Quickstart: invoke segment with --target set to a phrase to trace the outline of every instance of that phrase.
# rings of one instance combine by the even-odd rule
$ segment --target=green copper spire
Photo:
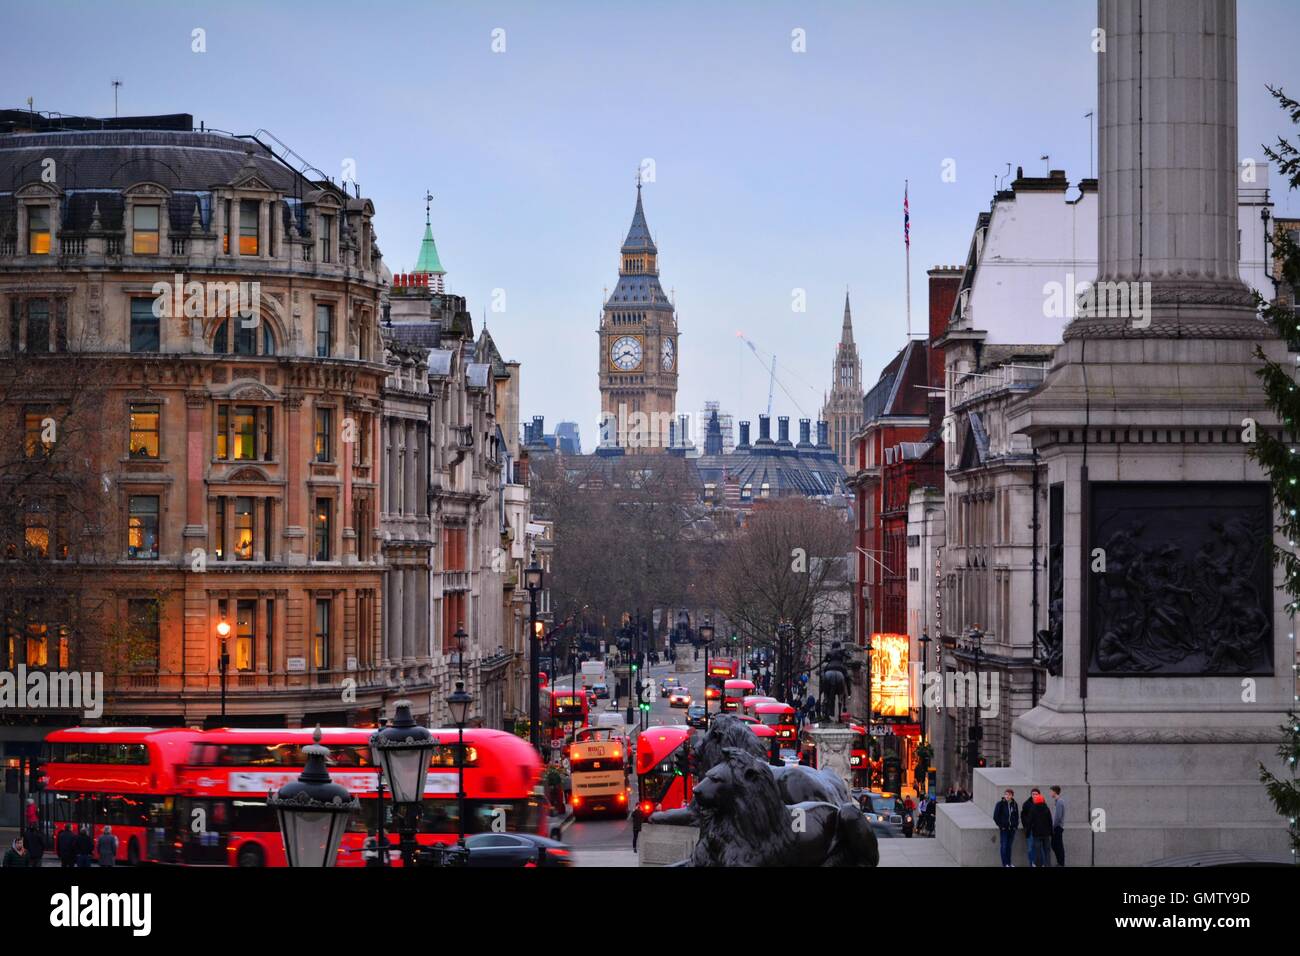
[[[444,275],[446,271],[442,268],[430,225],[426,222],[426,227],[414,273],[426,273],[440,275]]]
[[[423,273],[437,275],[445,275],[445,270],[442,268],[431,229],[430,218],[430,206],[433,196],[426,190],[426,229],[422,241],[417,263],[413,271],[417,274]]]

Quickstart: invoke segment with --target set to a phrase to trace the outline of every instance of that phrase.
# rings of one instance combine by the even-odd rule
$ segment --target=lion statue
[[[711,720],[708,732],[694,743],[696,758],[696,773],[701,779],[715,766],[723,761],[725,750],[730,747],[739,748],[765,762],[769,756],[761,739],[756,736],[743,721],[731,714],[721,714]],[[841,777],[829,771],[800,766],[777,766],[772,768],[784,802],[790,804],[811,801],[827,802],[837,806],[853,802],[847,786]]]
[[[729,747],[741,749],[765,762],[770,757],[761,739],[739,718],[731,714],[719,714],[710,718],[707,734],[695,736],[691,744],[696,756],[696,774],[702,778],[711,768],[724,760],[724,750]]]
[[[648,821],[653,824],[696,824],[701,834],[690,859],[679,865],[702,866],[876,866],[880,856],[874,833],[854,803],[839,805],[818,800],[786,804],[773,768],[743,748],[724,747],[722,757],[696,785],[691,807],[652,814]]]

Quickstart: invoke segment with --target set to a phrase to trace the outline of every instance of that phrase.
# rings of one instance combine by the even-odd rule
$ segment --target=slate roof
[[[864,423],[891,416],[914,417],[927,415],[926,392],[921,386],[927,385],[928,366],[925,343],[917,341],[910,341],[883,369],[879,379],[863,399]]]
[[[40,180],[46,157],[54,159],[60,187],[66,190],[101,188],[123,189],[140,182],[155,182],[171,190],[207,191],[211,186],[232,182],[252,151],[251,160],[258,176],[274,189],[291,194],[317,187],[279,161],[268,149],[253,141],[212,132],[168,130],[90,130],[0,135],[0,190],[9,191]]]
[[[437,322],[419,323],[399,324],[383,327],[383,334],[387,338],[407,346],[434,349],[440,347],[442,336],[441,324]]]
[[[12,238],[16,229],[14,190],[41,181],[46,159],[53,159],[63,197],[60,216],[63,231],[76,234],[91,230],[97,206],[100,228],[107,232],[122,232],[125,201],[122,190],[147,181],[159,184],[172,192],[165,204],[171,234],[189,234],[197,210],[200,230],[212,231],[212,187],[227,184],[250,171],[274,189],[294,197],[321,193],[321,185],[287,167],[266,147],[256,141],[208,131],[173,129],[89,129],[0,134],[0,234]],[[287,236],[295,222],[301,235],[311,235],[300,197],[283,202],[283,228]]]

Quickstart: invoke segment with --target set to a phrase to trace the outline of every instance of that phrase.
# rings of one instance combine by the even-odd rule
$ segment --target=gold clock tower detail
[[[602,428],[598,454],[662,453],[670,444],[679,369],[678,333],[675,309],[658,282],[657,248],[649,232],[642,205],[640,181],[632,225],[622,247],[618,282],[603,307],[599,331],[599,385],[601,393]]]

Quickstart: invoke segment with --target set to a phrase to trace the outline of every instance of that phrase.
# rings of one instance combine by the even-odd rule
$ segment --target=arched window
[[[268,323],[263,320],[252,326],[246,326],[243,321],[237,320],[232,332],[230,319],[223,321],[214,338],[213,347],[213,354],[262,355],[276,355],[275,337]],[[261,335],[257,335],[260,327]]]

